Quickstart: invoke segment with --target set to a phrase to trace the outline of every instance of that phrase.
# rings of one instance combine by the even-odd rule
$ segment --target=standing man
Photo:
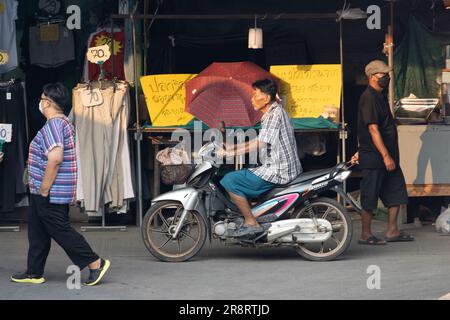
[[[353,163],[359,162],[362,173],[361,189],[362,221],[362,233],[358,244],[377,245],[383,245],[387,242],[414,241],[414,237],[398,230],[397,217],[401,205],[407,204],[408,198],[404,176],[399,165],[399,155],[398,136],[396,124],[391,112],[386,93],[390,82],[389,72],[392,70],[384,62],[376,60],[369,63],[364,70],[369,82],[369,86],[362,95],[359,102],[358,127],[359,152],[354,155],[352,159]],[[377,209],[378,197],[382,200],[389,212],[388,229],[384,240],[376,238],[371,232],[371,223],[373,216],[373,210]]]
[[[101,259],[91,248],[84,238],[71,227],[69,219],[69,205],[74,201],[76,189],[77,169],[75,143],[75,130],[63,112],[69,101],[69,94],[67,88],[60,83],[44,85],[39,105],[39,111],[46,117],[47,122],[32,141],[30,147],[28,165],[30,194],[30,204],[28,220],[28,232],[29,246],[27,271],[22,274],[13,275],[10,280],[17,283],[41,284],[45,282],[43,275],[46,262],[51,246],[51,239],[55,240],[64,250],[73,262],[81,270],[89,266],[90,276],[85,285],[92,286],[98,284],[103,278],[110,266],[109,260]]]

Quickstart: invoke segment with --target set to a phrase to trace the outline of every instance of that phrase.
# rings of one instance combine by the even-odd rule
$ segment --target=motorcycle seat
[[[303,173],[302,173],[296,178],[292,181],[284,185],[278,185],[277,188],[282,188],[290,186],[314,179],[327,174],[328,173],[333,169],[331,168],[327,168],[329,169],[323,169],[311,171]]]
[[[331,172],[332,168],[327,169],[314,170],[312,171],[301,173],[299,176],[289,183],[282,185],[278,185],[274,188],[266,192],[260,196],[258,200],[258,204],[266,201],[273,197],[278,193],[283,191],[287,188],[296,184],[302,183],[311,180],[315,179],[328,173]]]

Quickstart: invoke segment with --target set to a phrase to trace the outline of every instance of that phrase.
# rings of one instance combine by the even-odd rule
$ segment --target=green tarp
[[[402,42],[395,52],[395,95],[396,99],[400,99],[409,96],[411,92],[419,98],[437,98],[440,88],[436,80],[440,76],[445,65],[445,46],[450,44],[450,33],[434,33],[428,29],[413,16],[410,16],[408,24],[408,30]]]
[[[297,118],[291,119],[292,124],[295,130],[301,130],[322,129],[338,129],[339,127],[338,125],[322,117],[317,118]],[[172,126],[169,128],[178,128],[182,129],[193,130],[195,121],[200,121],[196,119],[194,119],[185,126]],[[257,129],[262,128],[259,122],[256,126],[252,127],[226,127],[232,129],[250,129],[252,128]],[[144,125],[144,129],[147,128],[168,128],[166,127],[161,127],[148,125]],[[202,130],[206,130],[210,128],[202,122]]]

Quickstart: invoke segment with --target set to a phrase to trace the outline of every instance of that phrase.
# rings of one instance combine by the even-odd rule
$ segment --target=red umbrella
[[[205,123],[210,127],[217,127],[220,121],[224,121],[227,126],[253,126],[260,121],[262,116],[261,112],[254,110],[251,102],[251,98],[253,90],[251,84],[258,80],[268,78],[275,79],[275,77],[265,70],[251,62],[238,62],[236,63],[214,63],[208,67],[193,79],[187,82],[186,87],[186,111],[192,114]]]

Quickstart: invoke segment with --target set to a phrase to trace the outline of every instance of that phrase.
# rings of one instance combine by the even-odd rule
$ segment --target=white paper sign
[[[8,53],[4,51],[0,51],[0,65],[6,65],[9,61],[9,57]]]
[[[87,90],[83,93],[81,97],[83,105],[83,106],[87,107],[91,107],[96,106],[103,104],[103,97],[101,92],[100,89],[94,89],[92,90]]]
[[[10,143],[12,138],[12,124],[0,124],[0,140]]]
[[[102,64],[111,58],[111,54],[109,46],[110,45],[105,45],[101,46],[88,48],[87,57],[88,61],[95,64]]]
[[[442,82],[448,84],[450,84],[450,71],[444,71],[442,75]]]

